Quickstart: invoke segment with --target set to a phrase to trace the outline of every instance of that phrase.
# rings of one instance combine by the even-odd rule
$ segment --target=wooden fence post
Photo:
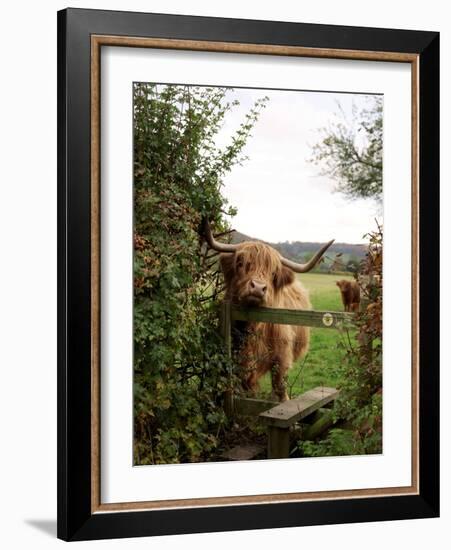
[[[268,426],[268,447],[267,451],[268,459],[288,458],[290,450],[290,428],[283,428],[276,426]]]
[[[231,360],[232,356],[231,320],[231,305],[229,301],[225,301],[221,304],[220,315],[220,330],[223,339],[227,357]],[[234,410],[232,379],[232,373],[230,369],[229,374],[229,387],[224,393],[224,409],[227,416],[229,417],[233,416]]]

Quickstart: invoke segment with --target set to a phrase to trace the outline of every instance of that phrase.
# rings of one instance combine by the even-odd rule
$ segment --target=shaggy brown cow
[[[303,273],[311,270],[318,262],[333,240],[323,246],[306,264],[301,264],[285,259],[274,249],[268,245],[257,241],[250,241],[237,244],[226,244],[215,241],[208,222],[205,222],[205,233],[209,247],[221,252],[220,261],[226,285],[226,299],[238,304],[249,306],[261,306],[286,309],[311,309],[308,292],[296,277],[295,273]],[[294,361],[307,352],[309,343],[309,328],[307,327],[256,322],[247,324],[244,340],[240,349],[241,366],[244,374],[243,386],[254,393],[258,387],[258,381],[266,373],[271,371],[272,378],[273,398],[283,401],[288,399],[285,384],[285,378]]]
[[[340,280],[335,283],[339,288],[341,293],[342,301],[346,312],[358,312],[360,304],[360,288],[357,282],[355,281]]]

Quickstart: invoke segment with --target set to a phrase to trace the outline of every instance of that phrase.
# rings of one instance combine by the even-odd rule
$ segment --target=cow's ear
[[[235,253],[220,253],[220,263],[221,269],[223,273],[226,284],[228,285],[231,281],[234,275],[235,269]]]
[[[282,265],[282,268],[275,273],[274,278],[274,286],[276,289],[280,289],[284,286],[293,283],[295,278],[294,272],[290,269]]]

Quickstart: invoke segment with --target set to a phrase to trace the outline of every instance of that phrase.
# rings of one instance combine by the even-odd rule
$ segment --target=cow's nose
[[[267,287],[265,283],[260,282],[256,280],[251,280],[250,283],[251,290],[253,295],[259,297],[263,297],[265,294]]]

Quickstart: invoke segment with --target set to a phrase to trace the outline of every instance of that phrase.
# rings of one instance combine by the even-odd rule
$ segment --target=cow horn
[[[319,261],[326,250],[330,247],[334,240],[331,240],[320,249],[307,263],[303,264],[297,263],[293,261],[287,259],[283,257],[281,259],[283,265],[287,267],[292,269],[295,273],[304,273],[309,271],[313,269]]]
[[[211,229],[208,219],[205,218],[203,224],[205,237],[208,244],[211,248],[219,252],[225,252],[232,253],[236,251],[239,245],[235,244],[222,243],[216,240],[213,235]]]

